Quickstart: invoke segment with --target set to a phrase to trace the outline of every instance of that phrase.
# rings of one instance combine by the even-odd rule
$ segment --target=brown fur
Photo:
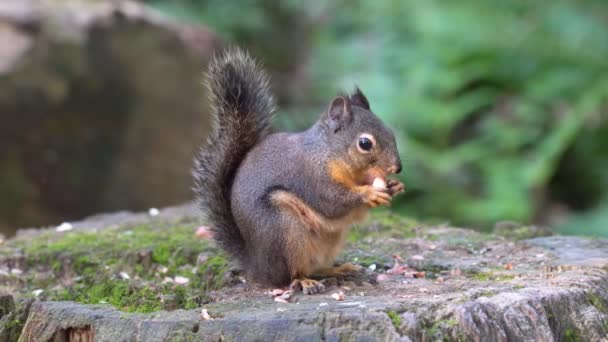
[[[358,174],[345,162],[341,160],[330,160],[328,163],[329,174],[331,179],[337,183],[345,186],[348,188],[357,188],[357,187],[361,180],[363,178],[361,174]]]
[[[302,222],[302,226],[319,235],[324,224],[323,219],[311,208],[294,195],[285,191],[276,191],[271,197],[274,204],[279,207],[290,211],[293,216],[298,218]]]
[[[365,171],[356,171],[342,160],[329,160],[328,165],[329,173],[330,177],[333,181],[346,187],[352,191],[359,194],[363,197],[363,201],[371,207],[375,207],[379,205],[389,205],[391,198],[391,193],[387,190],[379,190],[370,185],[369,185],[375,176],[380,176],[384,177],[385,172],[378,168],[371,168]]]
[[[315,271],[314,276],[319,277],[340,277],[345,275],[349,273],[359,272],[362,268],[361,266],[355,265],[349,263],[345,263],[336,267],[333,267],[322,269]]]
[[[404,188],[398,183],[387,183],[387,189],[375,189],[372,185],[373,178],[401,170],[401,164],[393,132],[370,109],[369,102],[358,88],[353,95],[335,97],[313,126],[302,132],[268,134],[275,102],[269,91],[268,78],[253,59],[240,50],[233,50],[215,59],[210,68],[208,83],[214,108],[212,133],[196,159],[194,173],[198,202],[216,239],[224,249],[234,256],[250,280],[276,286],[284,286],[295,281],[306,293],[314,293],[323,288],[321,283],[305,278],[317,272],[346,272],[350,267],[330,268],[343,245],[349,225],[362,219],[369,208],[389,203],[392,197]],[[362,150],[360,138],[365,134],[373,136],[374,144],[370,149]]]
[[[272,196],[273,204],[283,209],[282,216],[287,225],[285,229],[286,248],[291,251],[289,258],[292,279],[304,278],[321,270],[325,270],[330,267],[342,248],[348,229],[351,225],[364,219],[369,209],[363,205],[353,210],[343,217],[336,219],[327,219],[306,204],[295,195],[286,191],[276,191]]]

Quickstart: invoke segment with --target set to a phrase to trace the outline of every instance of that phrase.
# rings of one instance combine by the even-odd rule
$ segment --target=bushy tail
[[[251,58],[248,53],[235,48],[226,51],[211,61],[206,79],[206,84],[209,93],[213,119],[212,128],[206,143],[195,158],[193,171],[197,201],[216,239],[223,248],[235,257],[240,258],[244,250],[244,241],[232,215],[230,201],[230,193],[236,171],[248,151],[268,133],[274,110],[274,100],[269,88],[269,79],[258,63]]]

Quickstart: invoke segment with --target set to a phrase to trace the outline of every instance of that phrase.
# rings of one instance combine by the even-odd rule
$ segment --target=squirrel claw
[[[404,192],[404,184],[401,182],[395,179],[389,179],[387,182],[387,187],[388,191],[391,196],[394,196],[402,192]]]
[[[290,286],[290,290],[297,291],[301,290],[306,295],[310,295],[319,293],[323,291],[326,287],[320,282],[315,280],[304,278],[300,279],[296,279],[292,282]]]

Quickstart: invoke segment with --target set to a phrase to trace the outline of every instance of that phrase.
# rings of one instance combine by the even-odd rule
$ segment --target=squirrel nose
[[[395,164],[388,169],[389,173],[393,173],[397,174],[401,172],[402,168],[401,162],[397,162],[399,163]]]

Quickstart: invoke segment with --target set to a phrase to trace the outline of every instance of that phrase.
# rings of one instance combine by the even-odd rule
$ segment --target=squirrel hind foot
[[[318,271],[314,273],[315,276],[326,277],[343,277],[349,274],[356,273],[360,272],[363,268],[363,267],[349,263],[347,263],[334,267],[323,269]]]
[[[295,292],[302,291],[306,295],[310,295],[320,293],[325,290],[325,286],[319,281],[311,279],[305,278],[300,278],[292,281],[292,282],[289,288]]]

